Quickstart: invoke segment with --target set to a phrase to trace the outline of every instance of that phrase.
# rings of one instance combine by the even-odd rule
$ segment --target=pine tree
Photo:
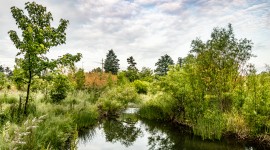
[[[119,59],[117,59],[117,57],[113,50],[111,49],[106,56],[104,67],[106,73],[111,72],[113,74],[117,74],[119,69]]]
[[[137,62],[136,64],[135,60],[131,55],[128,59],[127,57],[127,61],[129,65],[126,72],[126,76],[129,80],[131,82],[136,81],[134,80],[138,79],[138,68],[137,70],[136,66]]]
[[[169,65],[173,65],[174,63],[172,59],[169,55],[165,54],[166,55],[162,56],[161,57],[155,65],[156,67],[157,65],[156,71],[155,69],[156,74],[161,75],[166,75],[168,70],[169,70]]]
[[[128,59],[127,57],[127,61],[129,65],[127,69],[130,70],[137,70],[138,72],[138,70],[136,67],[137,62],[136,64],[135,60],[131,55]]]

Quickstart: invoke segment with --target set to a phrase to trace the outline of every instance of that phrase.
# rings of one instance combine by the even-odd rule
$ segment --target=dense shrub
[[[193,128],[194,133],[197,135],[203,136],[201,137],[204,139],[221,139],[222,133],[223,133],[225,128],[226,128],[226,123],[224,118],[222,114],[216,111],[208,110],[206,111],[205,111],[203,116],[198,118],[197,122]]]
[[[177,109],[178,109],[177,105],[177,101],[169,94],[165,93],[160,93],[158,94],[147,101],[141,106],[139,111],[138,114],[143,118],[149,119],[168,120],[172,120],[177,119],[179,113]]]
[[[95,106],[91,106],[87,105],[87,106],[75,108],[73,115],[74,122],[77,124],[78,129],[79,129],[91,126],[92,125],[96,124],[97,120],[99,116],[97,108]]]
[[[139,94],[147,94],[148,90],[149,83],[145,81],[135,80],[133,83],[134,86]]]
[[[129,85],[125,85],[127,86],[120,86],[111,88],[104,92],[100,97],[97,102],[99,109],[104,115],[115,115],[127,107],[128,103],[137,103],[139,99],[138,96],[137,92],[135,88]]]
[[[56,102],[60,102],[65,99],[68,93],[68,91],[70,88],[70,87],[67,77],[63,75],[56,75],[56,76],[53,81],[53,85],[52,89],[50,93],[50,96],[53,102],[58,103]]]

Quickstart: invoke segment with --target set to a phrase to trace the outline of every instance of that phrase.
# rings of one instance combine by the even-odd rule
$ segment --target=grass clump
[[[99,116],[98,112],[97,107],[93,106],[85,106],[87,107],[76,108],[74,113],[73,114],[73,118],[75,123],[76,123],[78,128],[80,129],[88,127],[93,125],[96,124],[97,121]]]
[[[117,115],[128,106],[129,103],[138,103],[139,101],[139,97],[135,88],[131,86],[127,85],[125,86],[120,86],[111,88],[104,92],[98,100],[97,103],[99,110],[100,113],[104,116]]]
[[[146,101],[141,105],[139,110],[138,113],[140,117],[152,120],[158,119],[156,120],[173,120],[177,118],[177,111],[175,110],[177,106],[177,101],[169,94],[160,92],[160,93],[157,94],[153,96],[147,101]]]

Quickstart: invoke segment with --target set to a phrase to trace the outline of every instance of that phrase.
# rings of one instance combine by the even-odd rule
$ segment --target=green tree
[[[112,72],[110,73],[114,74],[118,74],[117,73],[119,69],[119,59],[117,59],[117,57],[113,50],[111,49],[106,56],[104,67],[106,73]]]
[[[2,90],[4,88],[7,81],[5,74],[2,72],[0,72],[0,90]]]
[[[102,72],[102,69],[99,67],[92,69],[91,73],[92,72]]]
[[[69,55],[65,55],[57,60],[49,60],[45,55],[51,47],[57,46],[65,43],[66,39],[66,35],[65,31],[68,24],[68,20],[60,19],[60,23],[57,28],[51,27],[51,22],[53,18],[51,13],[46,11],[46,7],[44,7],[34,2],[28,2],[24,4],[27,11],[28,16],[24,14],[24,11],[14,6],[10,8],[12,15],[16,22],[18,28],[22,30],[22,39],[17,35],[16,31],[10,30],[8,33],[16,48],[20,50],[16,56],[22,55],[22,57],[17,65],[24,71],[25,76],[27,79],[27,92],[26,99],[24,107],[24,113],[26,114],[32,80],[33,76],[40,76],[42,71],[48,68],[52,70],[56,67],[58,63],[63,63],[62,58],[66,60],[73,60],[74,57],[81,59],[81,54],[77,54],[76,56]],[[69,61],[70,64],[74,62]]]
[[[129,65],[127,69],[130,70],[138,70],[136,67],[137,62],[136,64],[135,60],[131,55],[128,59],[127,57],[127,61]]]
[[[155,65],[156,67],[157,65],[156,71],[155,69],[156,74],[160,75],[163,76],[161,75],[166,75],[169,69],[169,66],[174,64],[173,60],[172,59],[169,55],[165,54],[166,55],[162,56],[161,57]]]
[[[194,56],[195,60],[195,65],[198,72],[195,76],[198,76],[199,82],[204,94],[208,95],[212,98],[210,99],[214,99],[218,102],[217,105],[219,107],[223,110],[229,108],[232,102],[231,94],[236,86],[237,82],[234,82],[240,77],[240,70],[244,67],[246,63],[253,55],[251,54],[252,44],[251,40],[243,39],[239,40],[235,38],[231,24],[229,24],[228,29],[224,28],[215,28],[211,34],[211,39],[205,42],[199,39],[193,40],[191,44],[192,49],[189,53]]]
[[[80,68],[75,74],[76,86],[77,89],[82,90],[84,87],[85,79],[85,75],[84,70]]]
[[[126,74],[127,78],[131,81],[130,82],[136,81],[134,80],[138,79],[138,68],[137,70],[136,66],[137,62],[136,64],[135,60],[131,55],[128,59],[127,57],[127,61],[129,65],[127,69]]]
[[[150,69],[152,68],[142,67],[141,71],[139,73],[139,79],[142,80],[151,82],[153,79],[153,71]]]
[[[3,66],[1,64],[0,67],[0,72],[3,72],[3,74],[5,70]]]
[[[57,103],[62,101],[62,100],[66,98],[68,91],[71,87],[70,83],[67,77],[67,76],[60,74],[56,74],[56,75],[53,80],[53,87],[51,91],[50,92],[50,96],[52,100],[52,102]]]
[[[178,64],[179,64],[181,68],[183,65],[183,60],[185,60],[181,57],[178,57],[177,65]]]

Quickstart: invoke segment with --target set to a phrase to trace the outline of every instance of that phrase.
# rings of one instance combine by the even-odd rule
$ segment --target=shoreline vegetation
[[[250,40],[236,38],[231,24],[226,28],[214,28],[209,40],[204,42],[198,38],[191,42],[191,50],[185,58],[179,58],[176,64],[167,53],[157,61],[155,70],[144,67],[140,70],[136,68],[136,62],[132,56],[126,59],[129,65],[126,70],[120,71],[117,56],[112,49],[108,51],[103,68],[96,68],[87,74],[82,68],[76,68],[74,63],[80,61],[82,55],[78,53],[77,55],[66,54],[55,60],[48,59],[46,55],[50,48],[65,43],[68,20],[61,19],[58,28],[51,27],[49,22],[53,20],[52,14],[47,12],[46,8],[33,2],[28,2],[25,7],[29,16],[24,15],[21,9],[12,6],[11,11],[18,26],[23,32],[20,38],[14,30],[9,31],[10,37],[19,52],[20,58],[16,58],[16,64],[13,70],[0,68],[0,149],[76,149],[80,130],[96,125],[100,119],[118,117],[128,106],[133,105],[139,108],[138,114],[141,118],[166,122],[173,122],[179,125],[184,125],[191,129],[194,135],[200,136],[204,140],[219,140],[225,137],[231,137],[244,142],[250,143],[259,149],[270,149],[270,67],[266,65],[266,70],[258,73],[254,65],[246,63],[254,56],[251,52],[253,44]]]

